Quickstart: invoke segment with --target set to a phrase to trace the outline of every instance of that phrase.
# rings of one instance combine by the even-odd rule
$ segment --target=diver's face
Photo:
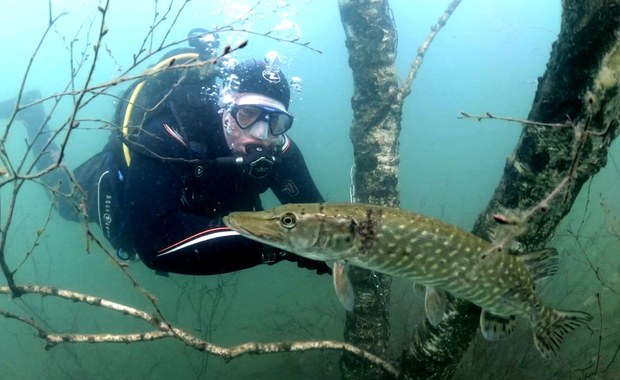
[[[274,150],[284,142],[284,138],[282,134],[278,135],[274,135],[270,129],[268,120],[267,120],[259,114],[262,106],[273,109],[286,113],[286,109],[282,103],[272,98],[263,95],[252,93],[240,93],[235,96],[233,107],[229,107],[222,113],[222,123],[227,144],[232,151],[241,154],[246,154],[246,146],[251,144],[260,146],[268,150]]]

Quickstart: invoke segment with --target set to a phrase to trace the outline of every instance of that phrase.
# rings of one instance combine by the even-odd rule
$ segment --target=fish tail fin
[[[561,311],[553,309],[542,310],[544,317],[534,325],[534,338],[535,346],[544,358],[548,359],[556,354],[559,349],[565,335],[579,326],[588,322],[592,319],[591,315],[587,313],[578,311]]]

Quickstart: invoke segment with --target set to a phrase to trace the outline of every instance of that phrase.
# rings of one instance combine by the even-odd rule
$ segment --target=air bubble
[[[303,85],[302,80],[301,78],[297,76],[294,76],[290,78],[290,85],[291,89],[292,89],[298,93],[301,93]]]
[[[273,50],[266,53],[264,59],[265,62],[267,67],[270,71],[276,72],[280,71],[281,60],[279,54],[275,51]]]

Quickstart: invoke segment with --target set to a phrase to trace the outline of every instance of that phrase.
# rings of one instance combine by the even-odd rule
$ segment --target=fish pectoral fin
[[[426,288],[424,285],[419,284],[415,282],[412,283],[412,288],[414,296],[418,297],[422,297],[424,295]]]
[[[338,262],[333,262],[332,268],[333,282],[337,297],[340,302],[345,309],[350,312],[353,312],[355,300],[355,293],[351,282],[348,276],[346,268],[344,263]]]
[[[445,293],[436,289],[432,287],[426,287],[425,296],[425,309],[426,317],[429,322],[433,327],[437,327],[443,319],[447,306],[447,301]]]
[[[543,281],[551,277],[557,273],[559,266],[558,251],[552,247],[540,250],[534,251],[521,255],[516,256],[518,260],[522,262],[526,266],[535,282],[539,284]]]
[[[492,313],[486,310],[483,310],[480,317],[480,325],[482,334],[485,339],[492,341],[504,339],[513,333],[517,328],[516,316],[512,315],[508,316],[501,316]]]

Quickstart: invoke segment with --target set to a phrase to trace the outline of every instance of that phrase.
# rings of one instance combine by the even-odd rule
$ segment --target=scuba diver
[[[222,217],[233,211],[262,210],[260,195],[270,188],[281,203],[323,202],[323,198],[314,183],[300,150],[286,133],[293,125],[294,117],[289,113],[290,91],[288,82],[278,65],[278,59],[272,56],[268,59],[250,60],[237,63],[231,58],[219,60],[211,69],[209,75],[187,75],[180,80],[179,71],[169,70],[163,74],[174,77],[173,83],[148,78],[128,89],[115,117],[123,133],[113,133],[105,148],[74,170],[72,175],[86,194],[86,208],[89,222],[97,222],[121,259],[134,259],[136,254],[148,267],[157,271],[197,275],[220,274],[287,260],[322,274],[332,272],[324,262],[309,260],[245,238],[223,225]],[[56,162],[60,150],[50,139],[43,105],[40,103],[22,110],[17,116],[26,125],[33,153],[37,158],[36,167],[40,170]],[[204,61],[217,55],[218,35],[203,29],[193,29],[188,36],[191,49],[173,52],[160,64],[165,67],[195,59]],[[43,183],[58,190],[53,192],[58,211],[64,218],[80,221],[79,205],[66,194],[74,194],[68,172],[59,168],[42,177]],[[0,102],[0,117],[6,117],[14,108],[14,101]],[[21,104],[29,104],[41,97],[34,91],[24,94]],[[169,87],[154,95],[154,90],[162,90],[162,82]]]

